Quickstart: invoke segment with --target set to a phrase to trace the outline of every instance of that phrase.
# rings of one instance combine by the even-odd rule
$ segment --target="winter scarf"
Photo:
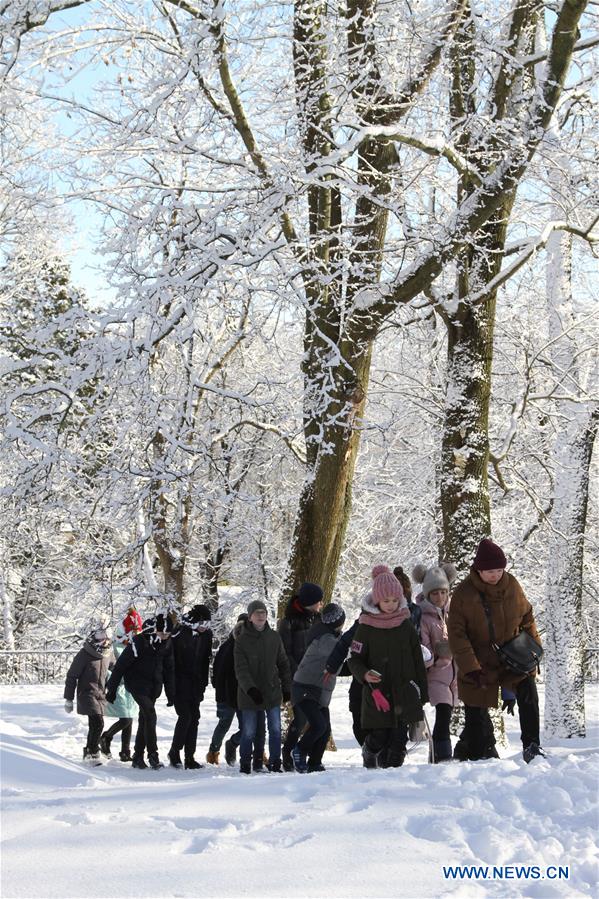
[[[397,627],[410,617],[410,612],[406,607],[399,608],[394,612],[386,613],[380,612],[376,615],[364,611],[359,618],[359,624],[371,626],[378,629],[389,629]]]

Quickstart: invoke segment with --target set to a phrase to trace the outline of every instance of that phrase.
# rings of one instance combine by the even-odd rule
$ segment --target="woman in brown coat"
[[[494,641],[501,644],[525,630],[540,643],[531,606],[516,578],[505,571],[506,557],[499,546],[485,538],[480,543],[470,573],[455,590],[448,617],[448,632],[450,645],[458,670],[458,694],[465,707],[465,727],[454,750],[454,757],[462,761],[498,757],[492,723],[488,711],[489,707],[497,707],[499,687],[514,692],[518,705],[524,759],[528,763],[537,755],[543,755],[540,745],[539,703],[534,674],[528,676],[512,673],[502,666],[492,645]],[[493,622],[494,640],[491,635],[485,605]]]

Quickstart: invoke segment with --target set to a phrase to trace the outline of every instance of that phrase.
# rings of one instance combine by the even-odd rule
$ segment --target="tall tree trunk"
[[[563,398],[554,402],[554,412],[559,421],[554,448],[554,485],[548,549],[548,561],[545,612],[545,733],[561,737],[585,736],[584,653],[585,645],[582,614],[583,584],[583,560],[588,501],[590,463],[599,423],[599,404],[590,409],[578,399],[581,383],[578,364],[579,348],[572,326],[574,322],[571,281],[571,235],[555,232],[548,244],[546,288],[549,318],[550,352],[554,377],[559,378]],[[556,200],[567,195],[562,185],[554,184]]]
[[[331,387],[329,394],[328,421],[323,424],[321,441],[305,480],[300,498],[286,575],[279,602],[280,612],[294,590],[305,580],[320,583],[327,598],[332,595],[351,506],[351,487],[359,444],[360,433],[357,427],[364,411],[371,359],[371,345],[367,344],[363,353],[352,360],[351,377]],[[310,427],[315,423],[311,418]]]

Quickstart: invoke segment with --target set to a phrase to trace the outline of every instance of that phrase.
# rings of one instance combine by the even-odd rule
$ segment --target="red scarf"
[[[381,612],[377,616],[364,612],[359,616],[359,623],[381,629],[390,629],[400,626],[404,621],[410,617],[410,613],[406,607],[398,608],[395,612],[385,613]]]

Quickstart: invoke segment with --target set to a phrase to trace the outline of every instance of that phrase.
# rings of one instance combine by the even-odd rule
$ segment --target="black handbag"
[[[526,630],[522,630],[514,637],[500,645],[496,640],[491,614],[484,597],[481,592],[481,600],[488,622],[492,648],[494,649],[502,665],[511,671],[523,675],[531,675],[535,670],[540,671],[540,661],[543,655],[543,648]]]

